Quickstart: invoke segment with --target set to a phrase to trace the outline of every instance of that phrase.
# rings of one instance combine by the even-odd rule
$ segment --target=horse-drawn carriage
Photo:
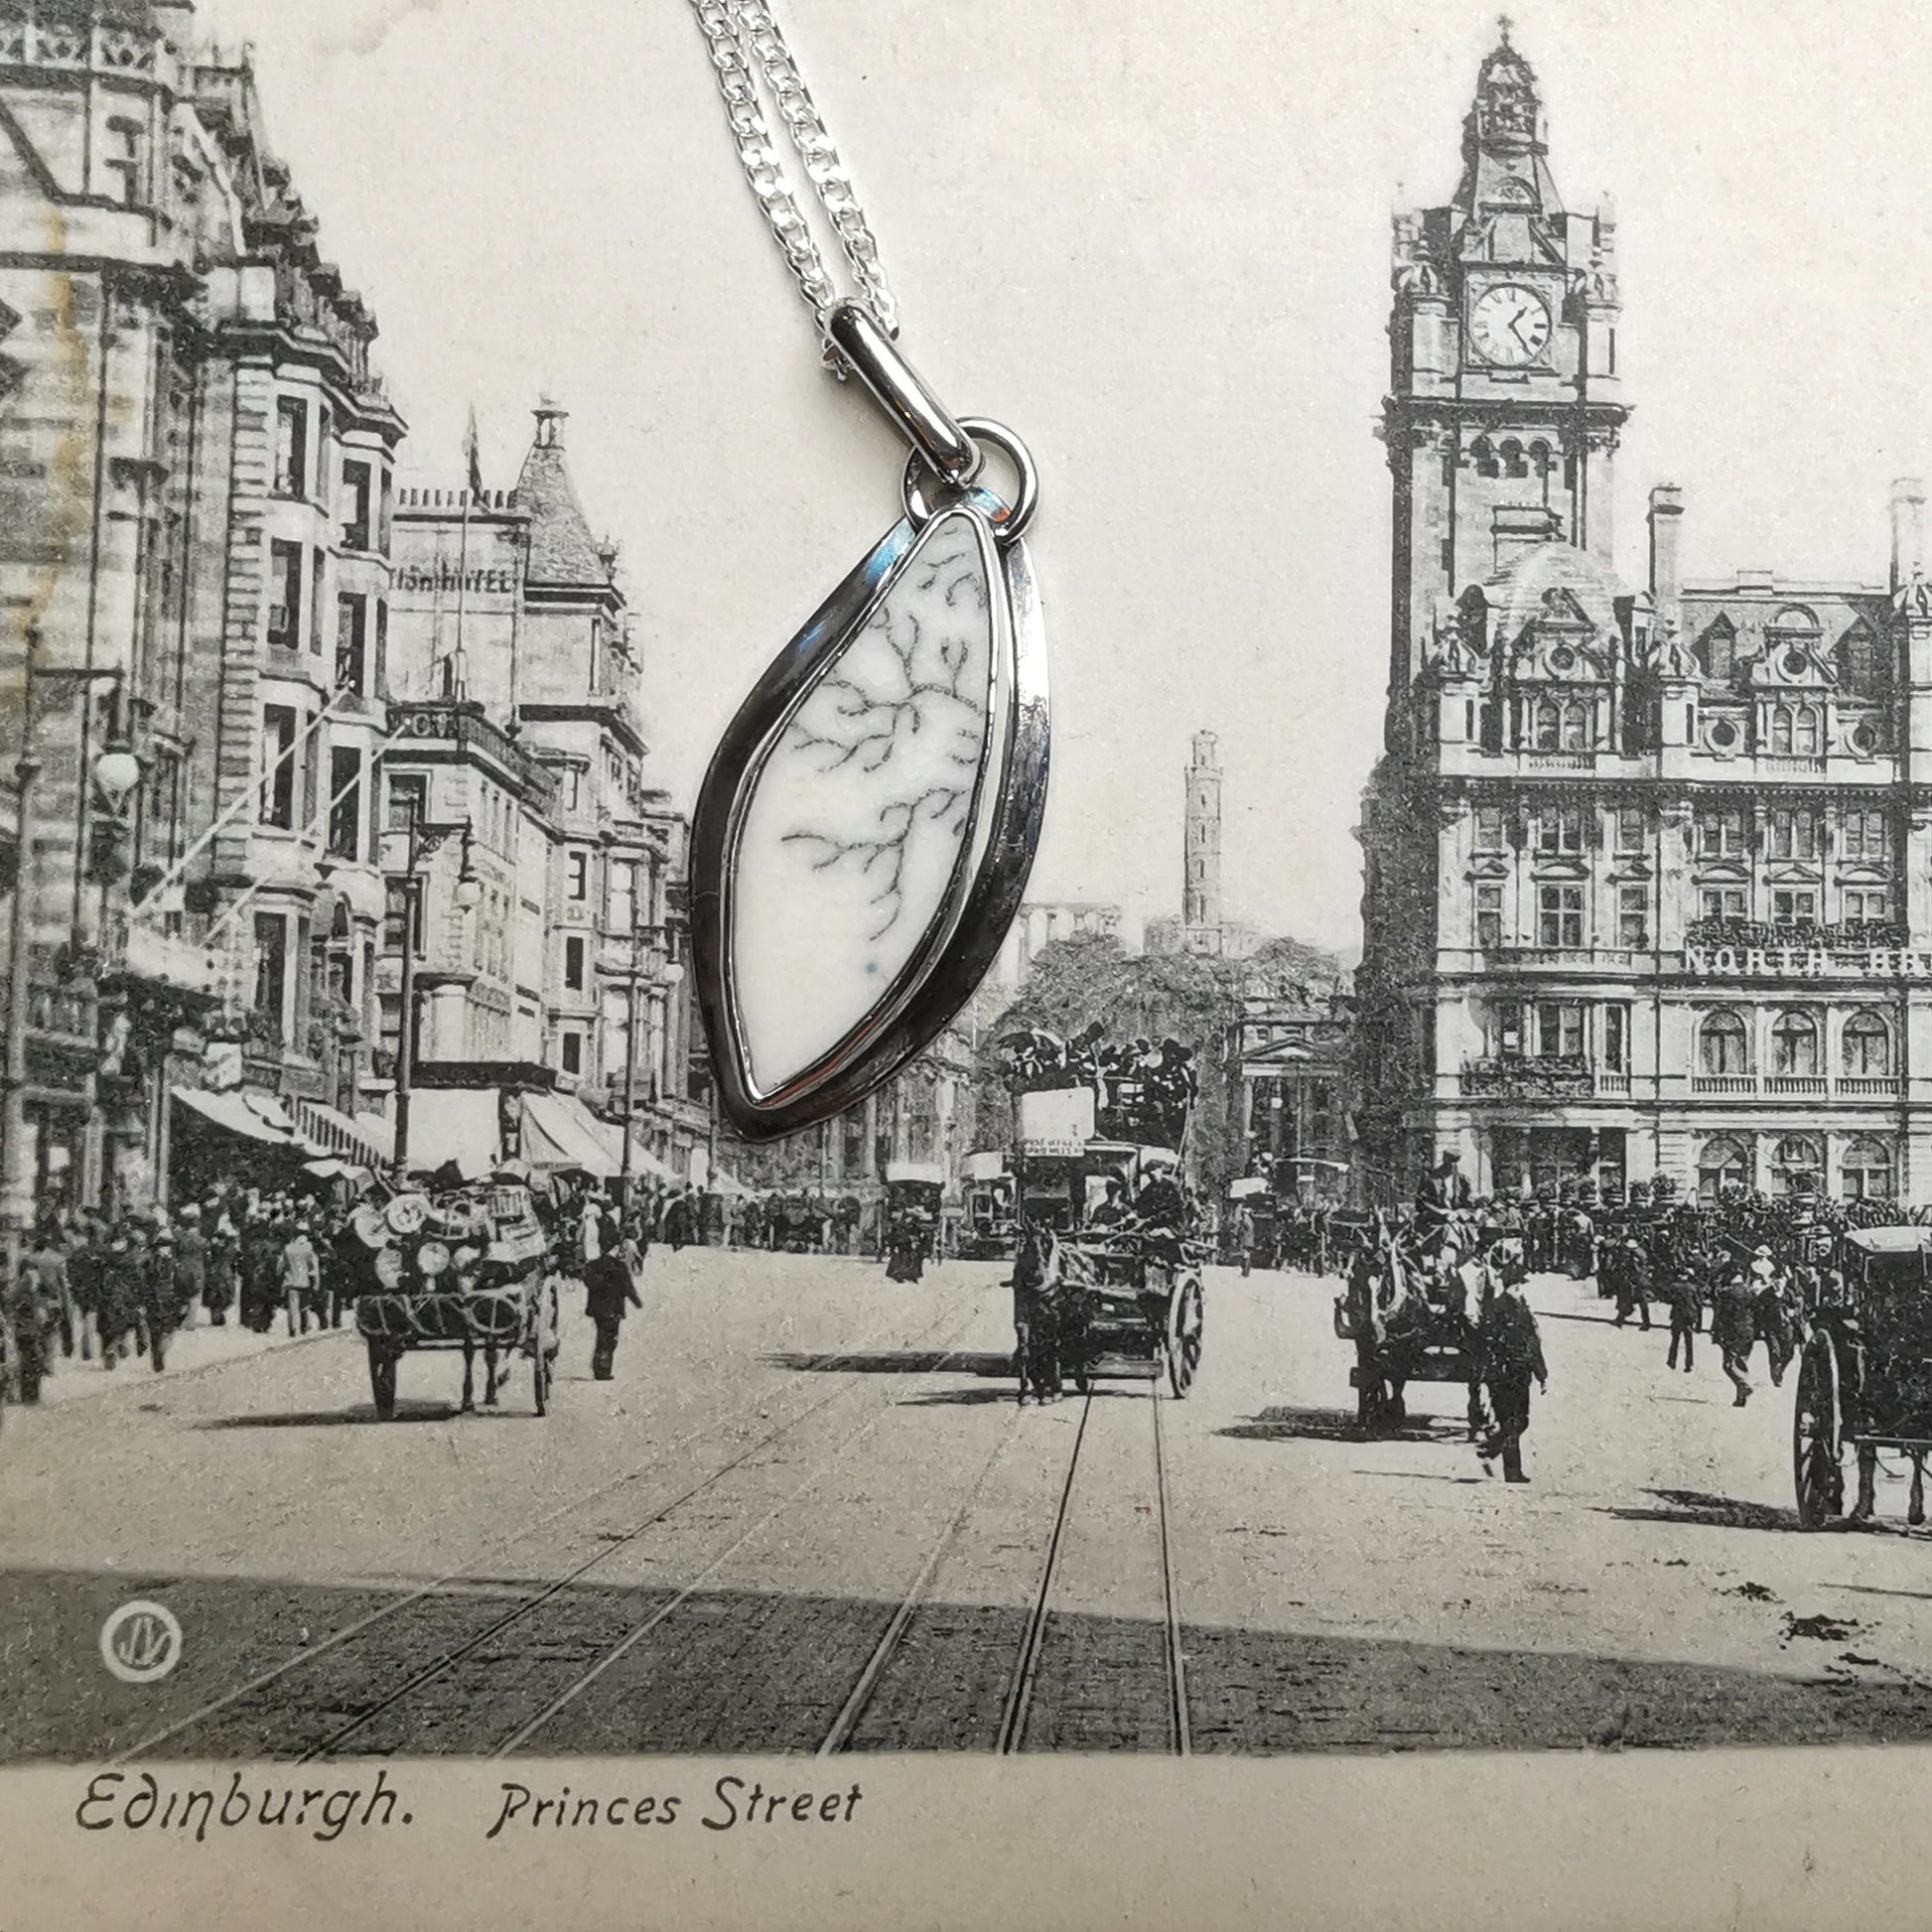
[[[1357,1358],[1348,1380],[1357,1393],[1357,1419],[1365,1429],[1402,1421],[1406,1416],[1406,1387],[1410,1382],[1447,1383],[1467,1388],[1471,1430],[1478,1426],[1480,1365],[1476,1339],[1478,1315],[1469,1270],[1479,1246],[1478,1232],[1455,1216],[1436,1230],[1392,1229],[1351,1217],[1344,1222],[1356,1250],[1346,1269],[1346,1288],[1332,1307],[1336,1338],[1354,1343]]]
[[[1031,1035],[1016,1054],[1018,1244],[1015,1272],[1017,1355],[1022,1394],[1057,1394],[1063,1372],[1083,1394],[1102,1376],[1166,1382],[1173,1396],[1185,1397],[1199,1365],[1204,1327],[1201,1268],[1205,1251],[1194,1235],[1192,1206],[1181,1179],[1182,1155],[1193,1098],[1190,1054],[1173,1041],[1114,1049],[1086,1035],[1054,1062],[1042,1035]]]
[[[1844,1511],[1844,1452],[1849,1446],[1855,1452],[1859,1487],[1849,1520],[1861,1522],[1874,1513],[1876,1462],[1880,1449],[1903,1451],[1912,1465],[1908,1520],[1915,1525],[1925,1521],[1924,1462],[1932,1448],[1932,1227],[1912,1225],[1846,1229],[1837,1242],[1835,1263],[1805,1309],[1810,1331],[1800,1357],[1794,1406],[1793,1454],[1797,1510],[1801,1527],[1816,1530]]]
[[[510,1361],[520,1355],[530,1362],[532,1402],[537,1416],[547,1413],[559,1343],[559,1298],[547,1240],[529,1187],[519,1180],[502,1179],[437,1191],[398,1193],[381,1208],[366,1202],[349,1224],[363,1251],[364,1280],[354,1285],[357,1329],[365,1339],[375,1412],[384,1421],[395,1415],[398,1366],[403,1355],[421,1350],[464,1351],[464,1409],[474,1407],[474,1366],[479,1353],[484,1358],[484,1406],[493,1406]]]

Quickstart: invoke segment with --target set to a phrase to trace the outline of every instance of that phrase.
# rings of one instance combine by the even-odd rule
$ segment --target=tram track
[[[681,1438],[642,1464],[594,1486],[450,1572],[382,1605],[151,1733],[107,1761],[116,1765],[139,1759],[197,1729],[253,1697],[416,1609],[494,1580],[483,1568],[635,1481],[645,1480],[668,1460],[735,1428],[763,1406],[764,1397],[756,1398]],[[849,1379],[810,1403],[624,1530],[599,1533],[599,1546],[589,1557],[529,1592],[482,1630],[413,1673],[388,1696],[301,1753],[294,1761],[305,1762],[327,1755],[387,1711],[531,1614],[829,1408],[867,1386],[862,1368],[842,1371]],[[838,1374],[838,1362],[862,1363],[892,1338],[886,1333],[829,1359],[828,1372]],[[912,1347],[927,1346],[959,1313],[957,1306],[908,1339]]]

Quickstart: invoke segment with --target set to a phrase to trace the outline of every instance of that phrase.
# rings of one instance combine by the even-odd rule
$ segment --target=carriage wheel
[[[367,1345],[373,1404],[377,1420],[393,1420],[395,1410],[398,1357],[371,1337]]]
[[[1798,1517],[1802,1529],[1819,1530],[1843,1504],[1842,1450],[1837,1365],[1829,1334],[1815,1334],[1801,1358],[1794,1405],[1793,1444],[1794,1473]]]
[[[1184,1399],[1195,1376],[1201,1355],[1203,1324],[1202,1295],[1198,1279],[1189,1275],[1181,1280],[1170,1301],[1165,1347],[1171,1391],[1175,1399]]]

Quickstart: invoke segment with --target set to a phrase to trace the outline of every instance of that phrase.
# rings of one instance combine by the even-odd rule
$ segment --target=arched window
[[[1821,1191],[1823,1179],[1823,1157],[1819,1143],[1810,1136],[1788,1136],[1776,1143],[1772,1164],[1781,1191],[1787,1194],[1809,1194]]]
[[[1493,445],[1487,436],[1478,436],[1470,446],[1470,457],[1478,476],[1495,479],[1500,473]]]
[[[1714,1138],[1706,1144],[1700,1156],[1698,1172],[1700,1198],[1713,1202],[1726,1191],[1747,1189],[1750,1184],[1750,1160],[1747,1146],[1736,1138],[1726,1136]]]
[[[1593,707],[1587,700],[1574,700],[1563,705],[1563,746],[1564,750],[1581,751],[1591,749],[1594,743],[1593,722]]]
[[[1535,700],[1533,708],[1533,746],[1536,751],[1553,752],[1561,750],[1563,726],[1562,708],[1555,699],[1546,697]]]
[[[1522,445],[1514,439],[1508,439],[1501,445],[1500,454],[1503,473],[1510,478],[1525,478],[1529,473]]]
[[[1852,1016],[1845,1025],[1842,1040],[1842,1064],[1845,1075],[1861,1077],[1884,1077],[1891,1073],[1890,1030],[1884,1019],[1876,1013],[1863,1012]]]
[[[1726,1009],[1713,1013],[1704,1020],[1699,1035],[1700,1065],[1705,1074],[1719,1076],[1747,1074],[1750,1068],[1748,1032],[1741,1015]]]
[[[1842,1161],[1842,1190],[1846,1197],[1861,1199],[1891,1199],[1894,1192],[1894,1165],[1890,1148],[1882,1141],[1869,1137],[1862,1137],[1847,1143]]]
[[[1771,706],[1769,725],[1770,751],[1775,755],[1818,756],[1821,740],[1821,720],[1817,708],[1808,704],[1781,704]]]
[[[1535,476],[1540,480],[1542,499],[1545,507],[1549,506],[1554,462],[1551,449],[1548,443],[1542,440],[1531,442],[1528,452],[1530,466]]]
[[[1819,1034],[1815,1016],[1796,1010],[1781,1013],[1774,1023],[1771,1031],[1772,1070],[1773,1075],[1812,1076],[1819,1072]]]

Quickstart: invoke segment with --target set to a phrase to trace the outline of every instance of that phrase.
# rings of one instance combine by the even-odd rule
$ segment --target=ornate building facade
[[[380,689],[390,467],[404,428],[370,363],[375,321],[319,246],[317,224],[265,140],[251,67],[201,46],[190,6],[162,0],[0,0],[0,642],[12,691],[32,651],[24,702],[5,708],[13,769],[10,890],[23,895],[30,1025],[21,1170],[41,1198],[148,1200],[165,1188],[176,1090],[248,1084],[347,1145],[367,1074],[372,959],[383,904],[370,821],[374,754],[386,724]]]
[[[1608,512],[1622,421],[1614,223],[1607,212],[1572,214],[1557,198],[1535,74],[1507,41],[1484,61],[1464,135],[1462,182],[1450,204],[1395,219],[1392,384],[1383,429],[1394,485],[1392,651],[1385,749],[1363,802],[1365,956],[1357,981],[1364,1152],[1389,1191],[1405,1192],[1438,1152],[1454,1148],[1478,1191],[1515,1191],[1578,1177],[1610,1191],[1661,1173],[1692,1194],[1728,1186],[1932,1198],[1932,590],[1924,580],[1919,487],[1895,489],[1889,582],[1872,586],[1795,582],[1752,571],[1721,584],[1685,584],[1679,565],[1682,492],[1667,484],[1650,492],[1648,583],[1632,588],[1615,576]]]

